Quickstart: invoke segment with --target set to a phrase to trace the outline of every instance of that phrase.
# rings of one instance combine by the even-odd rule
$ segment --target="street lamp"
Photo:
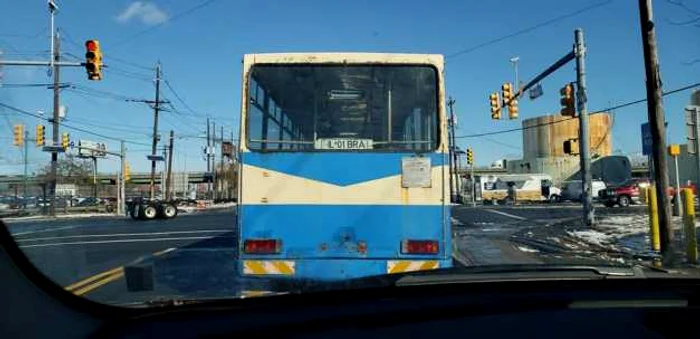
[[[515,56],[510,59],[510,61],[513,65],[514,66],[515,78],[514,85],[516,86],[516,90],[519,91],[521,86],[520,85],[518,81],[518,66],[519,56]]]

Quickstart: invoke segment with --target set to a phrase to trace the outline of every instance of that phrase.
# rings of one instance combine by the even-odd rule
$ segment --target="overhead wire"
[[[88,134],[108,140],[119,141],[123,141],[127,143],[146,146],[150,146],[150,144],[135,141],[131,140],[121,139],[90,131],[64,122],[60,125],[66,128]],[[0,106],[1,106],[19,113],[37,118],[44,121],[51,121],[51,119],[46,118],[40,115],[0,102]]]
[[[514,32],[500,37],[495,38],[485,42],[469,47],[445,56],[446,59],[453,58],[461,55],[466,54],[487,46],[512,38],[558,22],[568,18],[576,16],[583,13],[609,4],[613,2],[613,0],[608,0],[601,2],[581,8],[577,10],[551,19],[541,22],[537,24]]]
[[[525,130],[528,129],[551,125],[565,122],[576,118],[570,117],[569,118],[546,122],[529,126],[496,131],[456,136],[454,138],[474,138],[501,134]],[[639,99],[641,100],[636,100],[594,111],[590,112],[589,115],[599,114],[608,112],[612,110],[623,108],[645,102],[648,100],[646,99]],[[700,86],[700,82],[698,82],[693,84],[685,86],[669,91],[663,93],[662,96],[665,96],[691,89]]]

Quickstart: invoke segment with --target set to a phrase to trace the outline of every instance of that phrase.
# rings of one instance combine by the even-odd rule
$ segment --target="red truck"
[[[641,200],[642,190],[650,185],[649,181],[644,178],[632,178],[618,185],[613,185],[609,186],[604,190],[599,191],[599,200],[607,207],[614,207],[616,204],[622,207],[626,207],[632,204],[644,203]],[[688,185],[681,185],[681,189],[686,188],[692,188],[694,195],[697,195],[697,188],[693,183]],[[675,188],[670,186],[667,190],[669,197],[673,199],[675,198]]]

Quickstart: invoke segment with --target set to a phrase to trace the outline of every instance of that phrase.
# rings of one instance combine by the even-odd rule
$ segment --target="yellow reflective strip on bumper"
[[[244,274],[254,274],[259,275],[264,274],[266,273],[263,262],[259,261],[244,261]]]
[[[393,265],[389,263],[389,268],[388,273],[392,274],[395,273],[399,273],[404,272],[407,270],[411,263],[410,261],[401,261],[399,262],[393,262]]]
[[[438,262],[436,261],[426,261],[420,266],[420,270],[429,270],[438,268]]]
[[[295,274],[295,265],[294,261],[282,261],[278,260],[274,261],[261,261],[244,261],[244,274],[255,275],[291,275]]]
[[[436,269],[439,268],[439,262],[434,260],[428,261],[420,261],[403,260],[399,261],[387,261],[387,272],[390,274],[407,272]]]

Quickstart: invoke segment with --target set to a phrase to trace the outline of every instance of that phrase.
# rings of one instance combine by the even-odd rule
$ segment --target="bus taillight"
[[[404,240],[401,244],[401,252],[404,254],[437,254],[439,251],[439,245],[437,241],[433,240]]]
[[[276,239],[250,239],[244,241],[244,252],[251,254],[276,254],[281,252],[281,241]]]

